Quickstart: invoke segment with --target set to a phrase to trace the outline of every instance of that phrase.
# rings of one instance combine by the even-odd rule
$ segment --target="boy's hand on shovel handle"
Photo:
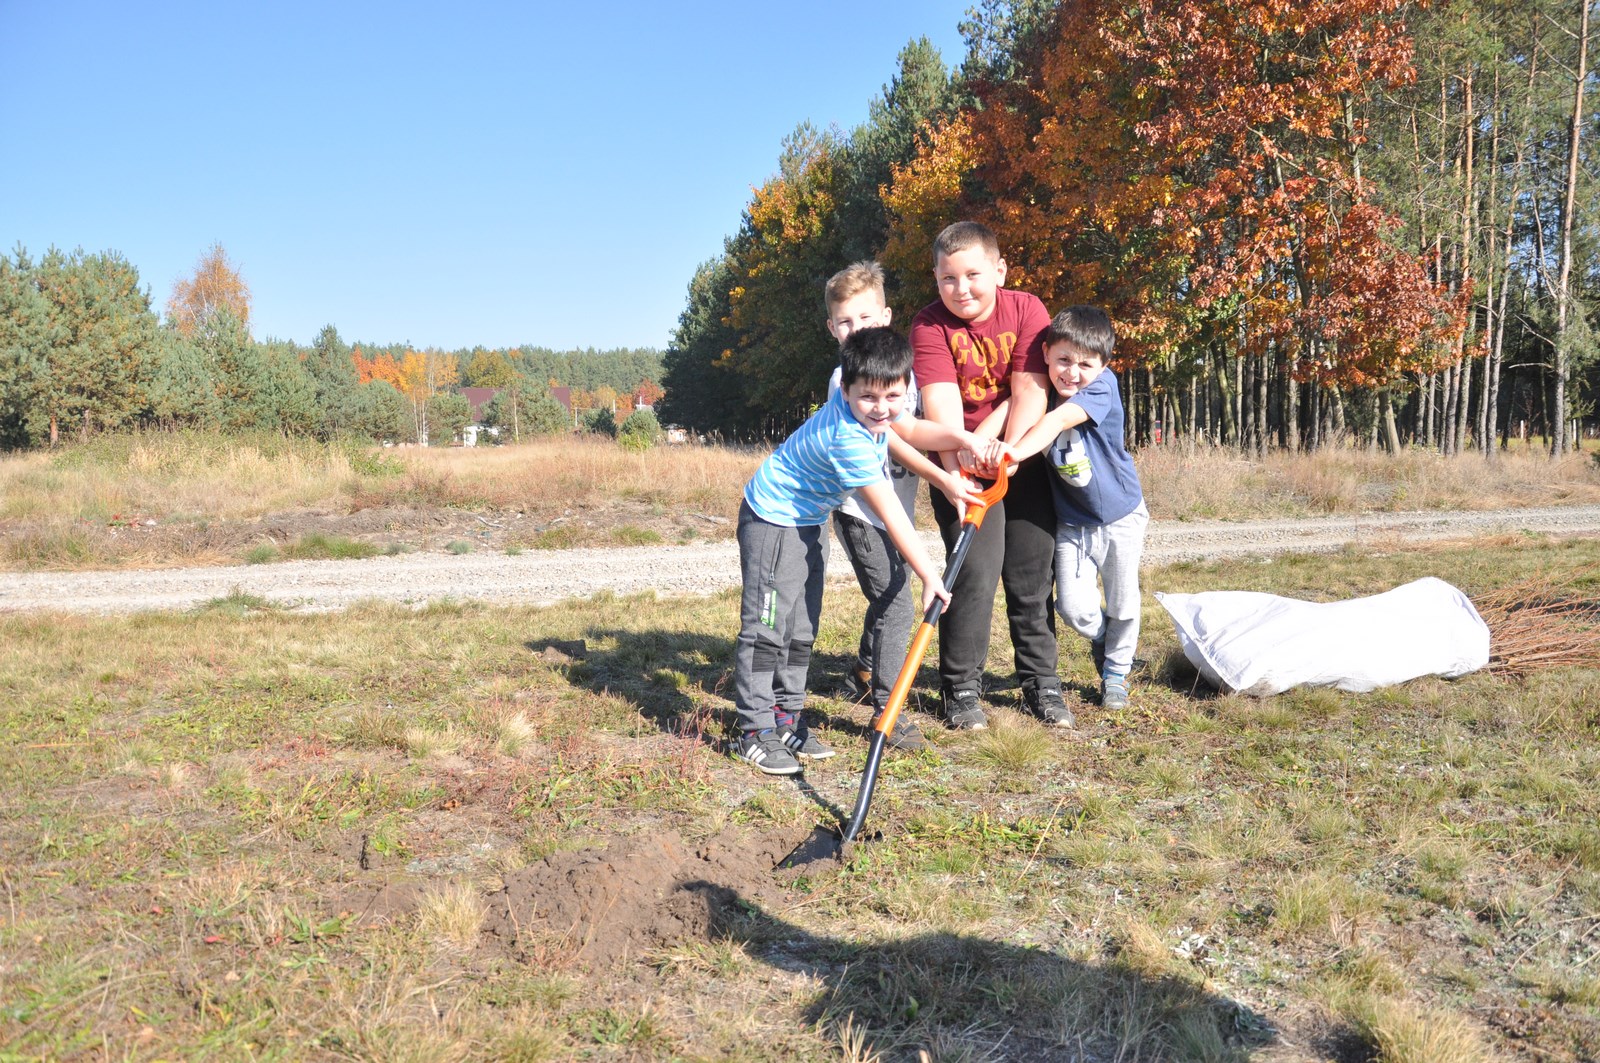
[[[956,509],[959,516],[964,516],[967,505],[977,505],[981,503],[976,483],[961,473],[954,471],[946,471],[944,480],[938,486]]]

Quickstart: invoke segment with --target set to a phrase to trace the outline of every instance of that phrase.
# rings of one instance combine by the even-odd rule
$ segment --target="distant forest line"
[[[510,427],[514,436],[569,431],[577,424],[614,432],[619,407],[640,394],[650,401],[660,396],[661,352],[649,349],[559,351],[537,346],[444,350],[393,344],[347,343],[331,324],[308,346],[249,335],[250,288],[220,244],[203,254],[192,276],[177,283],[163,318],[158,317],[133,265],[118,253],[49,250],[36,261],[23,249],[0,257],[0,448],[33,448],[112,430],[147,428],[276,431],[290,436],[351,437],[390,442],[454,443],[470,421]],[[475,416],[461,388],[497,388],[499,395]],[[567,406],[550,396],[553,386],[567,389]]]

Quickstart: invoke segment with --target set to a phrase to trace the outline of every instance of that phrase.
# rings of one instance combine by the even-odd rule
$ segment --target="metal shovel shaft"
[[[844,843],[854,841],[864,823],[872,798],[884,748],[907,698],[944,606],[936,599],[929,607],[913,638],[905,660],[883,711],[876,721],[862,780],[851,818],[842,835]],[[1006,468],[1002,465],[996,482],[981,494],[983,505],[969,507],[963,519],[962,527],[943,577],[947,587],[955,581],[974,538],[980,528],[989,506],[1003,497],[1007,483]]]

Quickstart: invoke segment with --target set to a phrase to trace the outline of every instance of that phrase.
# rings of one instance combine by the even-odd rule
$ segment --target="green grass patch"
[[[280,607],[263,596],[234,587],[227,595],[210,599],[196,607],[196,611],[221,613],[235,617],[242,617],[253,612],[263,612],[275,610]]]
[[[534,548],[544,550],[560,550],[585,545],[582,530],[567,523],[550,527],[536,534],[531,543]]]
[[[292,543],[283,545],[282,558],[286,560],[363,559],[375,556],[380,552],[380,548],[373,544],[355,540],[342,536],[319,533],[309,533]]]
[[[620,546],[640,546],[661,544],[664,540],[663,536],[658,532],[652,529],[635,527],[631,525],[625,525],[612,530],[611,537],[614,543]]]
[[[282,553],[278,546],[274,544],[259,544],[248,549],[242,557],[246,564],[258,564],[271,563],[281,559]]]

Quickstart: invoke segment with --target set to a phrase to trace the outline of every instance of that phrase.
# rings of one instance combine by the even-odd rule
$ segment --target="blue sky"
[[[963,55],[957,25],[972,0],[825,0],[809,4],[481,3],[84,3],[73,0],[0,0],[0,147],[0,250],[118,250],[136,266],[158,309],[211,243],[221,242],[252,288],[254,335],[308,342],[329,322],[348,340],[434,346],[665,347],[693,272],[736,229],[751,187],[774,173],[782,139],[802,121],[850,130],[895,71],[895,56],[908,39],[928,35],[952,67]]]

